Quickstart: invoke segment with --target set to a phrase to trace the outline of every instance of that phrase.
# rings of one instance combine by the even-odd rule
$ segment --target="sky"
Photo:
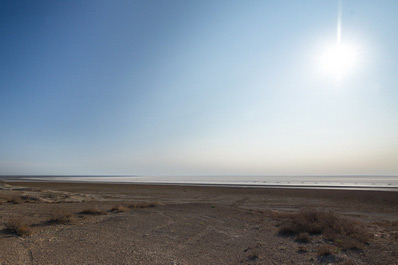
[[[0,1],[0,174],[61,174],[213,175],[398,175],[398,0],[373,1],[355,0],[327,1],[202,1],[196,0],[118,1],[87,0],[83,1],[29,1]],[[353,51],[339,57],[328,51],[338,43],[351,46]]]

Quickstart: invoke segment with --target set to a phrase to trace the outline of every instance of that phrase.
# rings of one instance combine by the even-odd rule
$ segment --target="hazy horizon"
[[[146,176],[255,175],[347,175],[398,176],[398,57],[398,1],[181,1],[90,1],[0,1],[0,175],[142,175]]]

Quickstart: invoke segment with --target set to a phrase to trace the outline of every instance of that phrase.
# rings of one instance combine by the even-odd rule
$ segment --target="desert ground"
[[[398,264],[398,192],[386,191],[308,189],[273,188],[203,187],[192,186],[46,182],[8,182],[0,182],[0,264],[347,264]]]

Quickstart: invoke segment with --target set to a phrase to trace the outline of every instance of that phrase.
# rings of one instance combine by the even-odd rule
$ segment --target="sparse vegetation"
[[[326,245],[322,245],[318,248],[317,252],[318,256],[323,256],[335,254],[338,252],[336,247],[331,245],[328,245],[324,244]]]
[[[344,250],[360,250],[365,242],[367,244],[371,236],[371,234],[367,232],[362,224],[353,220],[347,219],[330,211],[329,212],[325,212],[314,210],[304,210],[306,211],[301,211],[291,214],[285,214],[284,216],[287,220],[279,227],[279,234],[283,236],[296,236],[296,242],[308,243],[311,239],[310,235],[322,235],[323,238],[332,242],[334,246],[336,246]]]
[[[89,208],[87,209],[86,209],[80,212],[80,214],[89,215],[104,215],[107,213],[103,211],[96,208]]]
[[[158,202],[149,202],[151,203],[145,202],[140,202],[136,203],[130,203],[128,206],[128,208],[145,208],[156,207],[160,205],[160,203]]]
[[[36,202],[41,200],[38,197],[29,195],[24,195],[2,194],[4,195],[0,195],[0,200],[4,200],[2,201],[5,202],[15,204],[20,204],[26,202]]]
[[[121,205],[117,205],[119,206],[115,206],[109,211],[118,213],[122,212],[125,212],[129,210],[129,208],[125,206]]]
[[[296,240],[297,242],[306,243],[310,242],[310,238],[308,233],[306,232],[301,232],[303,233],[299,233],[296,237]]]
[[[36,202],[40,201],[40,198],[35,196],[27,195],[23,195],[19,197],[22,199],[21,200],[25,201],[26,202]]]
[[[68,224],[72,223],[72,220],[73,216],[71,213],[62,211],[57,211],[59,212],[55,212],[52,217],[48,220],[48,223],[53,224]]]
[[[12,218],[14,219],[10,219],[5,225],[6,230],[10,233],[17,235],[21,237],[30,235],[31,233],[30,227],[22,221],[20,219]]]
[[[7,198],[7,201],[8,203],[17,204],[23,203],[25,201],[19,196],[9,196],[11,197]]]
[[[305,211],[300,211],[297,213],[287,215],[288,221],[281,225],[279,230],[279,234],[288,236],[299,235],[302,233],[315,234],[322,234],[327,239],[338,243],[338,240],[344,238],[351,238],[363,243],[369,240],[370,236],[359,222],[356,222],[352,220],[346,219],[330,211],[329,212],[325,212],[314,210],[307,210]]]
[[[161,205],[161,203],[159,202],[152,202],[148,204],[148,207],[156,207]]]
[[[340,236],[340,237],[334,240],[330,240],[334,242],[334,244],[344,250],[360,250],[362,247],[361,243],[354,239],[347,236]]]

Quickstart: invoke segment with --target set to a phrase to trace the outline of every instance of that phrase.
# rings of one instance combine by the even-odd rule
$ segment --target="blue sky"
[[[398,175],[398,34],[398,1],[341,1],[341,42],[352,44],[357,53],[357,59],[351,71],[339,79],[320,70],[319,59],[325,46],[335,44],[339,1],[94,1],[0,1],[0,174],[129,174],[152,175],[238,175],[343,174]]]

